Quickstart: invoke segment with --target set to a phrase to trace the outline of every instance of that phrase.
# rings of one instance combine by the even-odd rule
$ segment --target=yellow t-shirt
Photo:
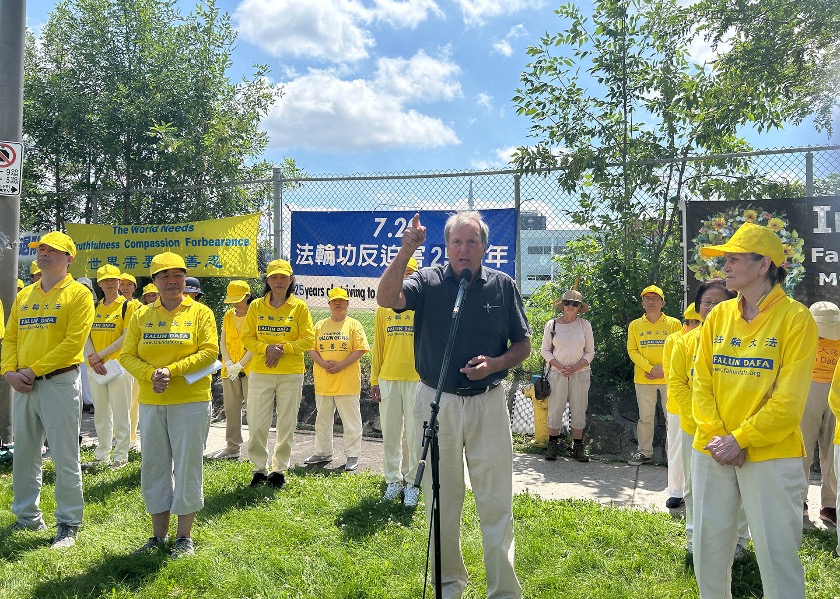
[[[2,371],[0,375],[26,367],[31,368],[37,377],[59,369],[82,363],[84,346],[94,318],[94,303],[89,289],[77,282],[69,274],[45,294],[40,283],[27,286],[17,294],[9,315],[2,347]]]
[[[224,314],[222,326],[225,336],[225,349],[232,362],[238,362],[245,354],[247,350],[242,342],[241,335],[247,314],[240,317],[235,315],[235,308],[232,308]],[[251,364],[254,360],[251,360],[244,366],[243,371],[246,375],[250,372]],[[224,365],[221,372],[221,376],[227,377],[227,369]]]
[[[94,320],[91,328],[90,337],[96,352],[108,347],[122,336],[126,324],[130,317],[127,305],[124,320],[123,315],[123,307],[127,300],[120,295],[109,305],[105,305],[103,300],[97,301]],[[103,362],[112,359],[119,359],[120,349],[116,350],[108,355],[100,355]]]
[[[664,345],[667,337],[681,328],[682,324],[678,319],[668,316],[663,313],[657,321],[653,323],[643,316],[631,322],[628,328],[627,351],[634,364],[634,383],[639,384],[666,384],[666,378],[650,380],[645,377],[645,373],[650,373],[654,366],[662,366]]]
[[[181,304],[172,311],[165,310],[159,300],[134,313],[129,323],[119,361],[140,384],[139,403],[158,405],[167,405],[209,401],[212,375],[208,375],[189,385],[183,375],[198,371],[214,363],[219,353],[216,325],[214,314],[209,307],[185,296]],[[164,393],[154,393],[151,380],[156,368],[169,368],[171,378],[169,386]]]
[[[360,350],[366,352],[370,350],[364,329],[358,321],[351,317],[346,317],[342,322],[336,322],[329,318],[319,321],[315,326],[315,349],[322,359],[340,362],[347,358],[353,351]],[[361,388],[361,371],[358,359],[355,363],[334,374],[327,373],[325,369],[317,364],[313,366],[315,393],[324,396],[349,395],[359,395]]]
[[[415,370],[414,353],[414,311],[409,310],[398,314],[393,309],[378,307],[376,313],[374,345],[371,356],[371,369],[370,382],[371,386],[378,385],[379,379],[398,381],[419,381],[419,376]]]
[[[746,449],[746,461],[759,461],[778,458],[804,457],[805,451],[800,426],[808,393],[817,345],[817,326],[808,309],[785,295],[777,284],[760,302],[758,315],[749,323],[742,318],[741,297],[723,302],[710,312],[701,330],[700,345],[697,355],[693,388],[693,410],[697,428],[693,446],[700,452],[714,436],[733,435],[740,446]]]
[[[694,374],[694,364],[701,331],[698,327],[681,336],[673,345],[670,363],[670,369],[668,377],[668,404],[672,401],[677,402],[680,418],[680,427],[682,431],[693,436],[697,428],[693,417],[692,396],[692,389]]]
[[[833,443],[836,445],[840,445],[840,369],[835,369],[830,389],[828,400],[829,406],[836,419],[836,423],[834,434]]]
[[[313,348],[315,338],[311,315],[307,304],[292,294],[283,305],[277,308],[270,306],[270,292],[263,297],[254,299],[249,306],[242,332],[242,341],[245,347],[253,353],[250,372],[264,374],[304,374],[304,354]],[[267,346],[282,343],[284,352],[277,364],[272,368],[267,367],[265,363]]]
[[[840,354],[840,340],[832,340],[824,338],[819,338],[814,368],[812,375],[812,381],[820,383],[831,383]]]
[[[662,364],[664,373],[664,378],[667,384],[669,378],[670,364],[672,357],[672,353],[675,342],[686,332],[684,327],[679,330],[671,334],[666,338],[663,350],[663,360]],[[679,415],[679,404],[671,397],[669,393],[666,405],[667,412],[672,414]]]

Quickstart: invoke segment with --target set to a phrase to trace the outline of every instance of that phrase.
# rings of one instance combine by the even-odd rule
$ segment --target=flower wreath
[[[804,260],[804,240],[798,236],[797,231],[789,229],[785,213],[777,215],[747,205],[746,208],[734,207],[703,220],[699,232],[692,240],[691,251],[688,268],[700,282],[713,278],[725,278],[723,271],[724,257],[704,259],[699,253],[700,248],[707,245],[719,245],[725,243],[743,223],[747,222],[765,226],[774,231],[781,239],[785,255],[785,261],[782,265],[788,273],[783,284],[783,289],[787,295],[792,295],[794,288],[802,279],[805,273]]]

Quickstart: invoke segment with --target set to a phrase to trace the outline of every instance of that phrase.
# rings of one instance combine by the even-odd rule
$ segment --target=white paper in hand
[[[219,370],[222,366],[222,362],[217,359],[214,363],[197,371],[186,374],[184,376],[188,384],[192,384],[197,381]]]
[[[106,371],[107,372],[103,375],[96,373],[92,367],[88,367],[90,373],[94,381],[100,385],[105,385],[107,384],[116,377],[125,372],[124,370],[117,360],[109,360],[103,364]]]

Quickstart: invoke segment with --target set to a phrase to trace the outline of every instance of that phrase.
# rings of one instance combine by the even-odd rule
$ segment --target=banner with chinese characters
[[[723,259],[705,259],[699,255],[700,246],[724,244],[745,221],[770,228],[780,237],[785,251],[784,267],[788,273],[783,285],[786,293],[807,306],[817,301],[829,301],[840,304],[840,288],[838,282],[840,267],[840,196],[788,199],[768,199],[752,201],[729,201],[691,202],[686,204],[684,224],[686,243],[686,280],[688,301],[693,301],[699,282],[716,277],[723,277]]]
[[[67,224],[67,233],[77,245],[77,255],[70,271],[74,277],[85,276],[95,278],[97,268],[109,263],[132,275],[148,277],[151,260],[157,254],[168,251],[181,255],[184,259],[190,275],[197,277],[233,277],[254,278],[259,276],[257,260],[257,235],[260,217],[258,213],[248,215],[204,221],[153,224],[101,225]]]
[[[327,291],[336,286],[346,287],[350,296],[351,308],[376,308],[376,291],[379,278],[400,248],[402,232],[410,224],[414,211],[366,211],[334,212],[294,211],[291,217],[291,261],[296,281],[295,294],[313,307],[327,307]],[[506,273],[514,278],[517,246],[516,209],[482,209],[481,214],[488,226],[490,233],[483,264]],[[453,212],[447,211],[420,211],[420,222],[426,229],[426,243],[417,250],[415,257],[420,267],[446,265],[447,259],[443,231],[446,221]]]

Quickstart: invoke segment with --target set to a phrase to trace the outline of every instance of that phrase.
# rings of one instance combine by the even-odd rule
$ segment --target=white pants
[[[249,430],[248,455],[253,465],[253,471],[268,474],[268,434],[275,409],[277,413],[276,430],[276,439],[271,466],[272,471],[285,472],[291,465],[292,442],[302,395],[303,374],[272,374],[252,373],[249,377],[247,396],[248,400],[247,409]]]
[[[834,462],[834,450],[833,440],[836,423],[836,419],[828,405],[828,398],[831,383],[820,383],[811,381],[805,409],[801,423],[801,429],[807,454],[803,460],[803,464],[806,481],[810,480],[810,468],[813,461],[815,445],[819,446],[819,452],[821,476],[821,507],[836,507],[837,483]]]
[[[514,537],[512,507],[513,479],[513,455],[509,417],[503,387],[499,385],[489,392],[471,397],[464,397],[443,393],[440,399],[439,423],[441,553],[443,598],[460,598],[469,578],[462,556],[460,540],[461,515],[465,494],[464,464],[466,460],[481,527],[488,598],[519,599],[523,594],[514,571]],[[423,423],[431,417],[429,407],[435,396],[435,390],[420,383],[414,410],[417,440],[423,439]],[[425,469],[422,484],[428,518],[431,518],[432,498],[431,455],[428,455],[429,466]]]
[[[381,399],[379,406],[381,427],[383,439],[383,469],[386,483],[406,482],[413,484],[416,474],[421,442],[416,439],[414,421],[414,405],[417,393],[418,381],[393,381],[379,379]]]
[[[239,453],[243,441],[242,434],[242,410],[247,400],[248,390],[248,377],[244,376],[232,381],[227,377],[222,377],[223,393],[223,404],[225,413],[226,433],[226,449],[230,452]]]
[[[562,418],[568,402],[571,417],[570,428],[582,430],[586,424],[586,413],[588,405],[588,394],[590,386],[591,370],[587,369],[579,371],[568,377],[564,376],[558,371],[552,368],[549,372],[549,380],[551,387],[551,392],[548,399],[548,428],[553,429],[560,429],[562,425]]]
[[[346,458],[353,457],[358,458],[361,452],[362,422],[360,408],[360,395],[325,396],[316,394],[316,406],[317,410],[315,428],[315,454],[325,456],[333,456],[333,428],[335,411],[338,410],[343,429],[343,447]]]
[[[685,470],[683,464],[683,446],[682,431],[680,425],[680,416],[676,414],[671,414],[666,411],[667,433],[667,457],[668,491],[670,497],[684,498],[685,490]]]
[[[131,387],[132,377],[127,373],[120,374],[104,385],[100,385],[92,375],[93,369],[88,367],[88,376],[91,395],[94,407],[94,422],[98,443],[95,455],[98,460],[110,463],[111,459],[112,437],[115,441],[113,459],[122,462],[127,461],[130,442],[130,419]]]
[[[143,433],[141,476],[141,489],[147,512],[153,514],[168,512],[177,515],[187,515],[198,511],[204,506],[203,487],[203,453],[209,431],[210,417],[210,402],[193,402],[184,404],[162,405],[140,404],[140,423]]]
[[[667,414],[666,408],[667,398],[667,384],[635,384],[636,395],[639,413],[639,418],[637,426],[638,451],[648,457],[652,457],[653,453],[654,424],[655,420],[657,396],[658,391],[663,414]]]
[[[745,463],[743,467],[721,466],[708,455],[694,450],[692,477],[694,500],[694,567],[701,598],[730,598],[733,555],[738,539],[738,508],[743,505],[753,542],[766,599],[805,599],[804,570],[798,553],[802,538],[802,506],[807,490],[800,458],[787,458]]]
[[[14,451],[12,484],[14,496],[12,510],[21,524],[32,525],[42,520],[42,513],[39,506],[42,481],[42,448],[46,437],[55,467],[55,516],[57,524],[81,525],[84,506],[79,448],[79,439],[81,408],[81,377],[78,369],[48,379],[35,381],[31,393],[23,394],[13,390],[13,411]]]

